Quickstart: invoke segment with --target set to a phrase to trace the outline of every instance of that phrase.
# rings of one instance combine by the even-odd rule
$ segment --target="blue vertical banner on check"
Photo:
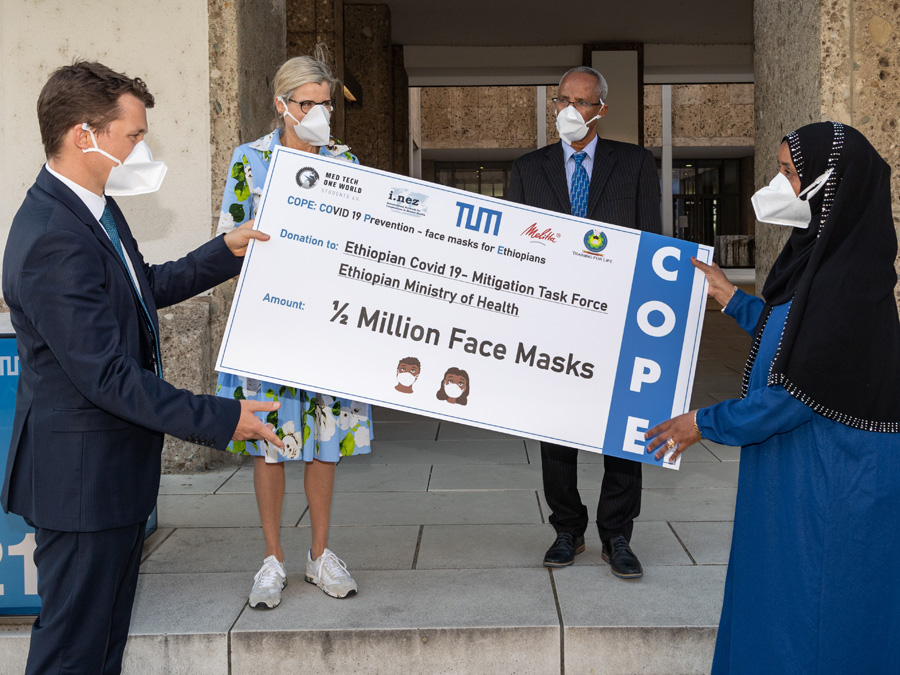
[[[689,327],[686,320],[689,316],[695,271],[689,259],[698,254],[698,245],[688,242],[644,236],[640,243],[617,368],[614,391],[603,448],[605,454],[647,461],[643,433],[652,426],[671,417],[673,408],[672,392],[676,387],[680,365],[678,348],[685,342]]]

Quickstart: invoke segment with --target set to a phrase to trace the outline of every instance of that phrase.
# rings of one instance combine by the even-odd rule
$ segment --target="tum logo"
[[[0,376],[19,376],[19,368],[20,364],[18,356],[4,356],[0,358]]]
[[[482,231],[482,224],[484,233],[489,234],[498,235],[501,216],[501,212],[496,210],[480,207],[475,218],[473,224],[473,216],[475,212],[475,206],[459,201],[455,203],[459,208],[456,226],[459,227],[464,225],[465,229],[478,231]],[[493,232],[490,231],[493,223]]]

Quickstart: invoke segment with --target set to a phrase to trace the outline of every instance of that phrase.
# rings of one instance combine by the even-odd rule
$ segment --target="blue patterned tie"
[[[587,156],[586,152],[581,151],[571,155],[575,161],[575,167],[572,179],[570,190],[571,214],[577,217],[586,217],[589,187],[589,179],[586,170],[583,165],[584,160]]]
[[[155,354],[155,366],[157,374],[162,378],[161,356],[158,336],[148,310],[144,302],[135,280],[130,273],[114,218],[108,206],[106,206],[99,221],[106,231],[113,245],[126,268],[126,273],[131,281],[140,303],[145,323],[153,339]]]

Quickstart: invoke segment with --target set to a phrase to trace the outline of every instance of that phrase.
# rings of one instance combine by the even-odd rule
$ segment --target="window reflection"
[[[672,187],[673,201],[673,233],[678,238],[715,247],[715,259],[720,265],[730,267],[754,267],[754,236],[748,225],[742,202],[746,200],[741,197],[741,159],[708,159],[694,160],[682,159],[673,161]]]
[[[508,185],[511,162],[435,162],[435,178],[437,183],[483,195],[501,198],[505,196]]]

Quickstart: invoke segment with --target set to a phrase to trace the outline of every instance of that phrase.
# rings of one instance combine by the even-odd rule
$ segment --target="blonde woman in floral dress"
[[[244,399],[281,401],[281,408],[267,417],[285,444],[282,451],[264,441],[235,442],[228,447],[233,453],[254,455],[254,485],[265,541],[264,561],[254,580],[248,603],[254,608],[275,608],[279,603],[287,579],[280,537],[280,522],[285,489],[284,461],[305,460],[304,487],[309,507],[313,542],[306,561],[305,581],[318,585],[327,595],[342,599],[356,594],[359,588],[344,564],[327,546],[335,468],[342,457],[370,452],[372,424],[368,405],[262,381],[220,373],[217,392],[221,396]],[[284,123],[265,137],[238,147],[234,152],[225,187],[219,229],[225,231],[254,218],[274,148],[281,145],[297,150],[358,163],[358,159],[330,135],[330,116],[339,84],[327,64],[327,51],[319,44],[315,55],[291,58],[278,69],[273,85],[275,110]]]

